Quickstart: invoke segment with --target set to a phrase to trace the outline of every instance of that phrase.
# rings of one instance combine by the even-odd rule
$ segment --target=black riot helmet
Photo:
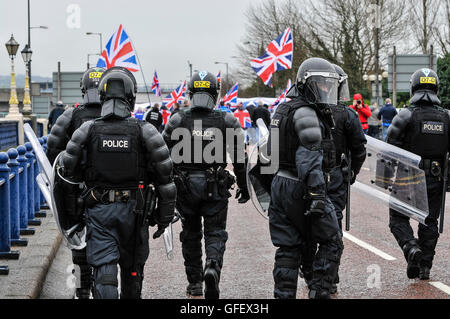
[[[338,98],[339,76],[332,64],[325,60],[320,58],[311,58],[304,61],[299,68],[296,81],[295,89],[298,95],[302,96],[308,103],[315,104],[321,107],[331,105],[336,105]]]
[[[90,68],[84,72],[80,82],[80,86],[84,103],[85,104],[100,104],[100,100],[99,95],[98,88],[101,77],[105,71],[105,68],[93,67],[95,68]]]
[[[114,115],[122,118],[130,116],[130,113],[134,106],[136,98],[137,88],[136,80],[133,74],[125,68],[121,67],[113,67],[104,72],[100,80],[98,91],[99,90],[100,99],[103,105],[102,108],[102,116]]]
[[[343,69],[339,66],[335,64],[333,64],[335,70],[339,76],[338,100],[338,102],[343,103],[350,101],[350,95],[348,81],[348,76]]]
[[[423,68],[416,71],[411,77],[410,82],[411,104],[421,103],[436,104],[440,105],[440,101],[437,96],[439,87],[439,79],[435,71],[427,68]]]
[[[216,107],[217,100],[219,92],[219,88],[216,76],[206,71],[202,71],[194,74],[191,79],[188,85],[188,91],[189,97],[191,101],[191,109],[202,108],[211,110]]]

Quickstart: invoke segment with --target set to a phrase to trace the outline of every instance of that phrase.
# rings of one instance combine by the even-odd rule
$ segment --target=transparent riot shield
[[[67,181],[60,177],[57,171],[57,164],[59,160],[60,154],[55,161],[55,165],[52,167],[37,137],[29,124],[24,124],[24,130],[25,134],[30,142],[32,146],[36,156],[40,172],[36,178],[37,183],[49,206],[55,217],[58,227],[66,242],[67,246],[71,249],[83,249],[86,245],[85,238],[86,228],[78,224],[71,224],[66,220],[65,216],[60,213],[64,211],[64,197],[65,195],[60,183],[55,183],[55,177],[60,181],[71,183],[70,181]],[[79,187],[79,183],[72,183],[74,187]]]
[[[172,224],[171,222],[167,228],[166,228],[164,234],[163,232],[163,237],[166,253],[168,259],[171,260],[173,259],[173,233]]]
[[[422,157],[402,149],[368,136],[366,136],[367,140],[367,158],[352,188],[372,198],[374,198],[394,210],[423,224],[429,212],[426,185],[425,173],[419,166]]]
[[[250,146],[247,170],[247,186],[253,204],[257,210],[264,218],[268,219],[268,210],[270,202],[270,186],[274,175],[266,174],[261,174],[262,161],[268,162],[268,159],[264,157],[263,153],[260,154],[260,150],[266,147],[269,139],[269,132],[266,126],[262,120],[258,118],[257,122],[259,133],[259,138],[256,144]]]

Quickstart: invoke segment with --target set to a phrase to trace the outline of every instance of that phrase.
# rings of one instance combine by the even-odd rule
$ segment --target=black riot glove
[[[167,226],[162,225],[158,225],[157,231],[153,234],[153,239],[156,239],[160,237],[164,233]]]
[[[323,217],[325,213],[326,201],[326,197],[324,194],[320,194],[310,193],[309,196],[308,196],[311,202],[309,210],[306,212],[306,216],[310,216],[308,215],[314,216]]]

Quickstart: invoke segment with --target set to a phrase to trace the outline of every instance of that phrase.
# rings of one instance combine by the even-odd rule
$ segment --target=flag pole
[[[148,89],[148,87],[143,70],[138,54],[136,47],[131,39],[131,37],[129,37],[130,41],[131,42],[134,49],[135,50],[137,59],[141,70],[141,74],[143,78],[144,83],[147,95],[150,106],[151,106],[151,102],[150,95]]]

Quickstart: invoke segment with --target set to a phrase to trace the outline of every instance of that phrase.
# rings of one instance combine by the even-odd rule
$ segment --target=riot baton
[[[341,161],[341,166],[343,162],[344,164],[345,162],[344,168],[346,165],[347,172],[346,176],[347,182],[347,200],[346,205],[345,226],[345,230],[348,231],[350,230],[350,198],[352,174],[351,165],[351,155],[349,150],[346,156],[346,154],[342,154]]]
[[[446,197],[448,178],[448,168],[449,170],[448,164],[449,158],[449,154],[447,151],[444,161],[443,183],[441,206],[440,219],[439,233],[441,234],[443,233],[444,223],[445,207]]]

